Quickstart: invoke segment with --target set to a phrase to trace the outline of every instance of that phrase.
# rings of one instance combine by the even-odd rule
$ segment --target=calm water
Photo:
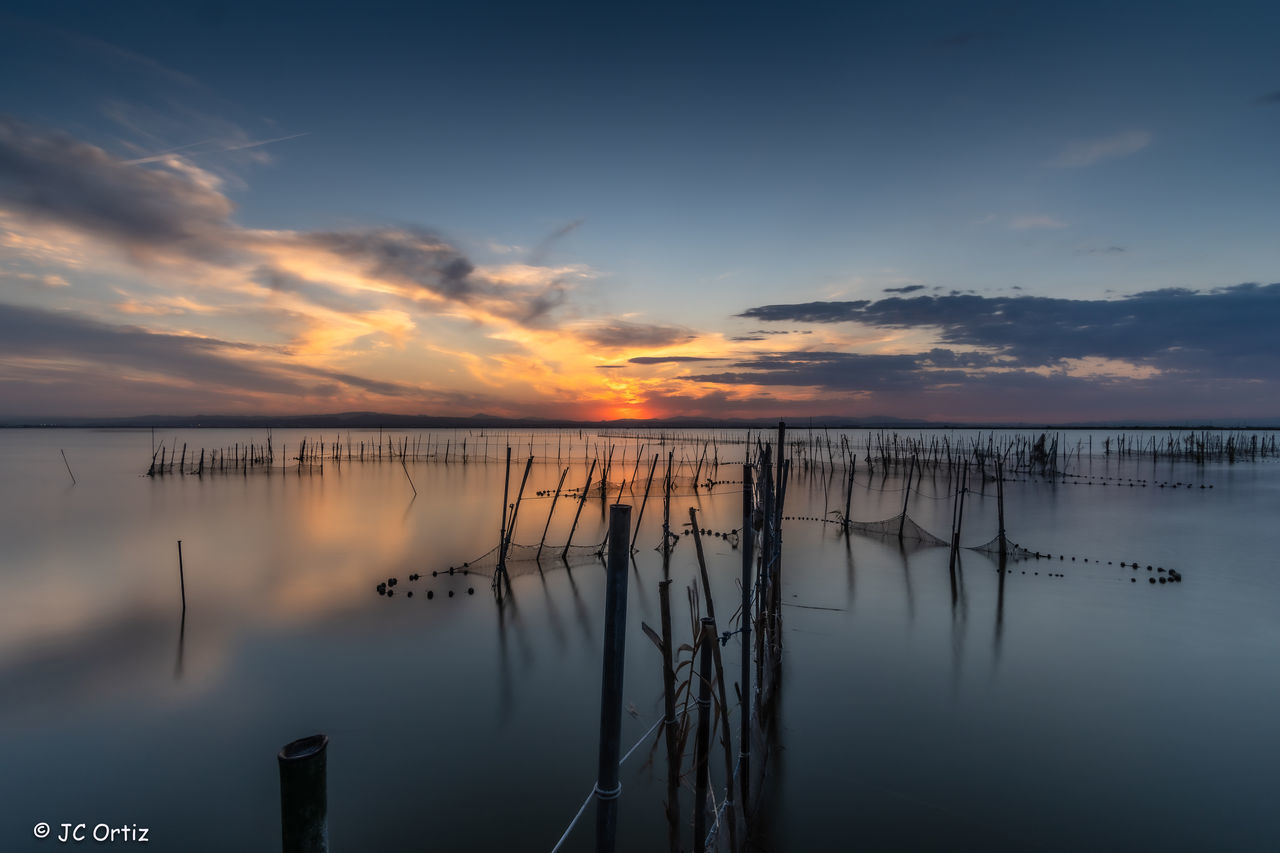
[[[0,430],[0,601],[0,850],[48,849],[31,831],[36,822],[149,826],[152,850],[279,849],[277,749],[317,730],[329,734],[329,819],[333,850],[550,850],[595,781],[604,574],[598,562],[517,573],[509,600],[499,608],[484,577],[429,575],[477,556],[497,543],[504,465],[409,462],[417,498],[399,464],[326,464],[323,472],[144,478],[153,441],[150,431]],[[908,547],[805,520],[785,524],[785,657],[764,846],[775,851],[866,849],[1278,849],[1280,833],[1272,802],[1280,784],[1279,680],[1280,582],[1276,574],[1280,469],[1274,462],[1196,465],[1102,457],[1100,434],[1067,483],[1021,478],[1006,485],[1009,538],[1055,559],[1014,563],[1002,586],[992,558],[966,550],[954,593],[943,548]],[[623,744],[630,745],[661,715],[660,657],[639,626],[659,624],[661,501],[648,504],[630,582]],[[573,433],[512,434],[517,458],[538,453],[525,494],[554,487],[573,445],[566,487],[583,485],[585,452],[613,441],[616,481],[631,473],[641,440]],[[647,764],[647,745],[623,767],[622,850],[663,849],[663,776]],[[818,517],[844,505],[841,478],[794,472],[787,514]],[[859,521],[893,516],[903,501],[901,477],[868,477],[860,460],[851,513]],[[693,504],[715,531],[739,527],[740,492],[729,486],[673,499],[673,527]],[[910,500],[911,518],[945,537],[952,515],[946,476],[926,476]],[[706,539],[720,619],[736,606],[740,554],[720,539]],[[697,573],[687,537],[673,553],[676,636],[688,638],[685,590]],[[990,486],[966,502],[964,545],[995,535],[995,500]],[[155,438],[211,448],[266,439],[263,433],[192,430]],[[536,543],[547,518],[549,497],[523,503],[516,540]],[[600,499],[587,502],[574,541],[599,542],[605,527]],[[560,499],[547,541],[564,542],[576,504]],[[742,446],[720,447],[719,479],[739,479]],[[1181,585],[1148,585],[1147,563],[1183,572]],[[182,541],[188,611],[181,621],[176,540]],[[589,819],[566,849],[591,849]],[[273,442],[295,448],[305,433],[276,431]],[[457,440],[467,433],[412,433],[423,442]],[[376,584],[398,576],[396,598],[378,597]],[[738,651],[730,641],[724,663],[736,673]],[[73,487],[58,451],[64,448],[78,482]],[[507,436],[488,437],[495,455]]]

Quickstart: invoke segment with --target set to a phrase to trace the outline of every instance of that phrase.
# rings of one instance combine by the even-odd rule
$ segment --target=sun
[[[650,417],[648,410],[643,405],[626,402],[609,405],[602,408],[600,414],[601,420],[638,419],[645,419]]]

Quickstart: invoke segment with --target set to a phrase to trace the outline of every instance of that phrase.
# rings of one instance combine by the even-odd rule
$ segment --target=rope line
[[[590,793],[564,831],[560,838],[550,852],[555,853],[560,850],[592,800],[597,797],[604,800],[616,798],[621,794],[621,783],[611,792],[602,791],[597,782]],[[619,760],[620,767],[657,728],[668,721],[660,717]],[[678,716],[684,715],[687,711],[682,709]]]

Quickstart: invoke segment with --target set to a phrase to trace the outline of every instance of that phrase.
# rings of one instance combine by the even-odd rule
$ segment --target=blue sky
[[[7,2],[0,17],[0,328],[44,328],[48,337],[0,347],[1,415],[374,409],[442,414],[496,413],[602,417],[651,414],[892,415],[960,420],[1191,419],[1277,416],[1275,381],[1255,364],[1276,361],[1271,332],[1280,310],[1280,132],[1280,6],[1263,3],[948,4],[736,5],[411,4],[351,7]],[[1034,353],[989,328],[1015,314],[1061,344]],[[197,351],[208,361],[195,384],[183,358],[137,358],[134,348]],[[786,306],[865,301],[874,307],[854,312]],[[1198,334],[1197,316],[1240,325]]]

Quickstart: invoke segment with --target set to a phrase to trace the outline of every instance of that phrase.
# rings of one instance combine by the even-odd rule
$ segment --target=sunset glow
[[[71,13],[53,29],[36,14],[6,18],[0,156],[0,417],[7,421],[148,414],[377,412],[555,418],[892,416],[957,421],[1257,418],[1277,417],[1278,380],[1257,365],[1275,357],[1280,306],[1273,201],[1280,189],[1273,147],[1280,121],[1275,75],[1246,61],[1214,63],[1179,104],[1149,97],[1154,84],[1127,70],[1123,38],[1097,43],[1087,19],[1038,12],[1010,28],[988,22],[838,16],[779,47],[754,18],[735,39],[713,39],[714,18],[636,24],[661,64],[637,71],[611,54],[632,43],[616,33],[584,77],[533,45],[542,25],[457,39],[425,56],[394,36],[423,23],[403,10],[352,56],[401,58],[404,77],[344,76],[313,51],[267,43],[256,27],[228,34],[248,65],[229,70],[207,52],[200,22],[173,20],[153,34]],[[1185,54],[1240,56],[1265,27],[1173,19],[1155,61]],[[1092,105],[1064,108],[1035,94],[1072,88],[1071,65],[1046,61],[1015,75],[991,73],[1029,50],[1051,57],[1069,43],[1110,77]],[[276,83],[262,59],[280,48],[306,86]],[[338,40],[343,20],[321,16],[302,26],[317,43]],[[1148,18],[1119,12],[1110,27],[1137,38]],[[707,32],[697,57],[672,40],[681,31]],[[418,98],[467,121],[433,123]],[[494,69],[494,76],[455,77],[459,65]],[[419,80],[454,80],[423,97]],[[759,67],[764,41],[780,64]],[[1222,138],[1202,138],[1208,114]]]

